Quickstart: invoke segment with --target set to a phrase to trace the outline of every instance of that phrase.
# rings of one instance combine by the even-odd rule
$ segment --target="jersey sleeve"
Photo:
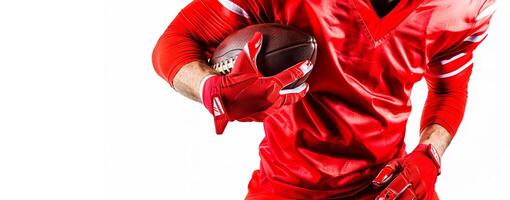
[[[173,78],[182,66],[194,61],[206,61],[215,47],[227,36],[234,31],[250,24],[261,23],[270,20],[271,16],[265,13],[269,13],[269,9],[262,0],[195,0],[182,9],[180,12],[167,28],[158,41],[153,51],[152,60],[155,71],[173,87]]]
[[[487,36],[487,32],[490,20],[495,10],[495,5],[493,0],[488,0],[482,5],[477,14],[468,19],[470,28],[463,31],[458,31],[449,35],[444,35],[443,38],[456,38],[455,42],[449,42],[442,41],[443,44],[448,44],[442,50],[435,54],[429,63],[427,72],[425,76],[429,90],[427,99],[424,108],[421,121],[421,130],[430,125],[434,124],[438,124],[447,129],[452,136],[455,135],[464,115],[467,100],[468,86],[469,79],[473,68],[473,52]]]

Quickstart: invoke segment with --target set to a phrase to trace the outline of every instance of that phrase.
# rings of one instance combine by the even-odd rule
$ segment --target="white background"
[[[107,1],[33,0],[20,0],[0,2],[0,200],[7,200],[68,200],[209,199],[242,199],[247,191],[246,187],[252,171],[258,167],[258,144],[263,135],[261,124],[232,123],[223,136],[215,136],[211,118],[201,105],[178,95],[153,71],[151,61],[152,50],[158,38],[179,10],[189,2],[172,0],[132,1],[111,0]],[[476,65],[470,85],[470,96],[465,118],[457,136],[443,158],[443,170],[436,187],[442,199],[502,199],[507,197],[510,157],[509,117],[510,109],[510,70],[507,62],[510,30],[510,1],[500,0],[498,10],[491,26],[489,38],[476,51]],[[417,144],[419,117],[426,94],[426,85],[421,82],[415,86],[412,98],[414,109],[408,125],[407,142],[410,150]]]

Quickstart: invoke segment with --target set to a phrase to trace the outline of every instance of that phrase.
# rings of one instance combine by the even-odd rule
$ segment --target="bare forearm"
[[[435,148],[438,153],[441,158],[442,156],[449,145],[452,139],[451,135],[446,129],[439,125],[435,124],[433,124],[423,129],[423,130],[420,136],[420,143],[423,144],[430,144]]]
[[[173,80],[173,84],[176,91],[185,96],[197,102],[201,102],[200,91],[200,83],[206,76],[215,74],[214,70],[202,61],[196,61],[185,65],[180,69],[176,75]]]

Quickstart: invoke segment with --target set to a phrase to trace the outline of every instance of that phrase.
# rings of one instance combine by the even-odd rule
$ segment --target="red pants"
[[[259,184],[259,174],[258,170],[253,173],[252,178],[249,184],[248,189],[248,193],[245,199],[246,200],[294,200],[287,198],[278,196],[278,195],[268,192],[262,189]],[[378,196],[382,189],[374,189],[371,187],[366,187],[368,188],[364,190],[352,197],[351,197],[345,199],[354,200],[374,200]],[[440,200],[435,192],[434,197],[432,200]],[[337,200],[341,200],[343,199],[339,199]]]

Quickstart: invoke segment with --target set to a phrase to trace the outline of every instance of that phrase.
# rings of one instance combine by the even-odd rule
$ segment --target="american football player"
[[[441,157],[457,131],[463,117],[467,98],[468,83],[473,67],[473,50],[486,38],[489,22],[495,10],[495,0],[198,0],[194,0],[179,13],[158,41],[153,54],[153,62],[156,72],[178,92],[203,104],[215,119],[216,132],[221,133],[229,121],[262,121],[266,135],[260,145],[260,169],[254,170],[246,199],[438,199],[435,189],[436,178],[441,172]],[[207,65],[207,60],[218,44],[231,33],[246,26],[260,23],[279,23],[295,27],[316,37],[318,46],[317,60],[306,83],[293,89],[283,88],[308,73],[312,67],[310,61],[304,61],[272,77],[258,76],[254,60],[264,38],[259,34],[255,34],[235,63],[232,73],[220,76]],[[427,79],[428,95],[422,116],[419,145],[410,153],[405,152],[404,140],[406,124],[412,108],[410,98],[413,85],[423,78]]]

